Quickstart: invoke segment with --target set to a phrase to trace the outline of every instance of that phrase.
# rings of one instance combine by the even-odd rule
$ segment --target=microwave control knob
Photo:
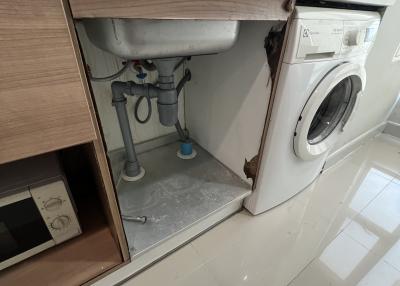
[[[50,199],[45,202],[44,201],[44,206],[45,210],[49,211],[53,211],[58,209],[62,206],[63,202],[62,199],[58,198],[50,198]]]
[[[51,228],[55,229],[56,230],[61,230],[67,227],[69,224],[71,220],[69,216],[65,215],[63,215],[56,217],[51,223]]]

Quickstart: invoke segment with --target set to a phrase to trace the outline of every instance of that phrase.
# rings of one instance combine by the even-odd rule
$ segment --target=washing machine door
[[[296,155],[304,160],[311,160],[327,152],[334,145],[337,140],[339,135],[344,129],[346,125],[351,119],[357,106],[365,85],[366,74],[364,67],[354,63],[343,63],[330,71],[321,81],[313,91],[305,105],[299,117],[294,135],[294,150]]]

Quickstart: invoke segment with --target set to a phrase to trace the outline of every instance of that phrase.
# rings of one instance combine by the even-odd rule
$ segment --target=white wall
[[[203,147],[229,168],[241,177],[246,180],[243,169],[245,158],[250,159],[258,153],[263,128],[270,94],[269,71],[266,54],[264,47],[264,39],[274,22],[251,22],[241,22],[239,38],[233,48],[222,54],[195,57],[187,64],[192,72],[192,81],[187,84],[186,91],[186,111],[187,123],[191,136]]]
[[[400,42],[400,0],[395,5],[387,8],[384,16],[373,48],[370,53],[366,64],[367,76],[367,82],[364,96],[363,96],[356,114],[347,131],[335,147],[333,151],[338,149],[350,141],[378,125],[386,121],[388,115],[395,101],[400,90],[400,61],[396,62],[391,61]]]
[[[108,151],[124,147],[115,109],[111,104],[111,82],[91,82],[96,104]],[[78,24],[77,27],[79,38],[83,51],[86,62],[89,66],[93,75],[99,77],[114,73],[121,68],[123,59],[119,58],[101,50],[94,46],[89,40],[82,24]],[[150,120],[145,124],[141,124],[136,121],[134,117],[134,107],[137,97],[128,97],[127,109],[135,144],[141,142],[164,135],[175,132],[175,127],[164,127],[159,122],[157,108],[156,99],[152,99],[153,112]],[[136,72],[132,68],[118,79],[123,81],[132,80],[139,83],[139,81],[136,77]],[[184,127],[184,90],[179,97],[179,119]],[[140,118],[145,118],[147,111],[147,104],[145,99],[141,104],[139,111]],[[146,82],[154,82],[157,78],[157,72],[148,73]],[[182,67],[176,71],[176,81],[179,81],[183,74],[183,69]]]
[[[400,124],[400,100],[398,100],[397,103],[394,108],[388,120],[392,122],[394,122]]]

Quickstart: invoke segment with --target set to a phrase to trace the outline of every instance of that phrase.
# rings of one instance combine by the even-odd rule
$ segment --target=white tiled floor
[[[244,211],[230,218],[129,281],[124,285],[135,286],[180,285],[191,286],[233,286],[237,285],[276,286],[286,285],[295,286],[355,285],[383,286],[400,285],[400,143],[383,136],[364,146],[343,161],[322,174],[315,184],[287,202],[264,214],[254,217]]]

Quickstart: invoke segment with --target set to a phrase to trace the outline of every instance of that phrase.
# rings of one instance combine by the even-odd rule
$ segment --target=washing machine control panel
[[[343,26],[343,38],[341,50],[341,55],[356,55],[362,53],[367,53],[371,47],[376,37],[379,25],[379,21],[344,21]]]
[[[300,24],[299,45],[298,43],[297,58],[307,58],[330,57],[340,53],[341,43],[343,32],[343,27],[341,21],[321,20],[308,20],[308,22],[304,21]]]
[[[310,61],[317,61],[356,56],[368,53],[375,39],[380,22],[380,17],[378,13],[368,12],[360,12],[356,15],[352,14],[348,15],[343,12],[339,12],[335,11],[328,15],[330,19],[326,19],[312,11],[307,13],[298,13],[298,18],[294,19],[290,28],[287,49],[285,53],[284,61],[288,63],[298,63]],[[318,15],[323,19],[317,19]]]

